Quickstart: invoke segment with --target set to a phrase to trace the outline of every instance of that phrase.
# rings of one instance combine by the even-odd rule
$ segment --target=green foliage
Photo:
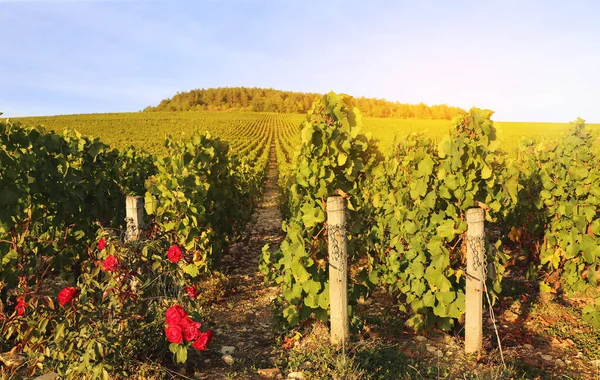
[[[252,213],[253,201],[259,193],[266,172],[268,156],[267,142],[253,146],[254,153],[250,156],[257,162],[251,164],[246,160],[228,154],[229,149],[228,144],[205,133],[193,136],[190,140],[178,142],[168,138],[166,142],[167,154],[156,159],[157,173],[146,181],[145,209],[148,214],[154,216],[154,222],[162,234],[168,235],[173,243],[180,245],[192,255],[194,264],[201,269],[209,269],[222,254],[234,232],[241,230]],[[196,273],[191,267],[187,270]]]
[[[325,229],[325,199],[338,191],[348,196],[347,230],[358,233],[363,223],[361,212],[362,202],[361,187],[368,173],[377,165],[381,158],[371,139],[358,133],[362,124],[360,112],[353,107],[349,97],[330,93],[314,104],[301,130],[302,144],[295,157],[287,179],[289,186],[288,199],[284,199],[290,218],[284,222],[285,238],[278,251],[271,255],[268,249],[264,250],[261,268],[267,279],[281,285],[283,297],[277,302],[280,306],[280,315],[287,324],[292,326],[313,316],[327,320],[329,304],[327,254],[327,237]],[[349,263],[356,264],[366,253],[353,237],[348,243]],[[351,281],[351,300],[357,299],[360,292],[366,290],[364,278],[354,277]]]
[[[89,258],[81,262],[81,273],[75,285],[77,293],[73,299],[60,306],[55,296],[60,289],[53,278],[38,277],[35,284],[18,288],[16,293],[28,303],[21,317],[13,313],[2,326],[2,335],[11,345],[19,347],[28,360],[28,372],[32,375],[37,371],[55,370],[64,378],[111,378],[118,375],[127,379],[134,374],[135,362],[151,360],[167,364],[171,357],[164,331],[164,311],[174,303],[182,305],[197,317],[204,311],[184,292],[185,285],[194,285],[194,280],[184,272],[186,260],[176,263],[169,262],[166,253],[170,243],[167,239],[137,242],[125,245],[101,231],[99,236],[108,238],[108,243],[103,251],[91,250]],[[114,271],[106,271],[103,262],[109,255],[117,259],[118,265]]]
[[[300,145],[299,126],[305,118],[305,114],[228,111],[147,112],[66,115],[33,117],[14,119],[28,125],[44,125],[47,129],[59,132],[67,128],[75,128],[85,135],[98,137],[112,147],[122,149],[132,144],[154,154],[165,154],[164,136],[168,134],[184,139],[196,133],[208,131],[212,136],[220,138],[228,142],[232,153],[237,153],[245,148],[249,142],[263,139],[265,133],[274,134],[278,153],[278,168],[284,162],[279,156],[282,152],[286,162],[291,161],[295,149]],[[394,138],[405,138],[408,133],[418,131],[423,132],[426,136],[438,141],[448,133],[448,120],[420,119],[416,116],[406,119],[392,117],[385,118],[364,117],[362,133],[371,133],[373,138],[377,139],[379,149],[383,152],[388,152],[394,145]],[[556,138],[564,134],[569,128],[568,123],[527,123],[495,122],[503,131],[503,148],[514,156],[519,139],[523,137],[534,138],[542,136]],[[587,124],[590,129],[600,130],[600,124]],[[595,145],[596,152],[600,147],[600,140]],[[353,101],[359,102],[360,98]]]
[[[125,215],[125,195],[143,189],[145,177],[154,171],[151,156],[128,149],[123,152],[111,149],[97,139],[91,140],[75,132],[68,132],[63,136],[37,128],[27,128],[8,122],[0,125],[0,275],[8,286],[16,286],[17,276],[44,273],[66,276],[71,276],[73,270],[77,270],[76,262],[87,257],[86,250],[95,235],[98,225],[122,226]]]
[[[220,255],[225,246],[227,236],[232,234],[231,213],[238,211],[225,205],[231,201],[235,178],[230,175],[228,153],[228,144],[218,139],[212,139],[209,134],[200,134],[192,137],[189,141],[179,142],[166,138],[167,154],[156,160],[157,173],[148,179],[146,185],[145,208],[147,213],[153,216],[162,233],[170,236],[172,242],[179,245],[193,254],[193,260],[196,265],[204,269],[210,268],[213,260]]]
[[[600,205],[600,160],[592,148],[597,136],[589,130],[582,119],[577,119],[572,125],[570,134],[558,142],[523,143],[520,165],[523,173],[523,183],[526,187],[520,192],[519,209],[514,219],[516,226],[527,232],[529,237],[540,245],[539,260],[533,262],[540,265],[543,271],[541,290],[555,292],[560,289],[568,293],[583,292],[598,286],[600,278]],[[584,310],[584,317],[600,327],[600,299],[596,299],[595,304],[588,305]]]
[[[287,201],[291,196],[292,175],[294,167],[292,163],[295,155],[296,147],[299,147],[301,143],[300,134],[300,128],[295,125],[288,125],[287,128],[281,128],[277,130],[277,134],[275,139],[279,179],[278,183],[280,195],[280,209],[283,219],[287,219],[291,216]]]
[[[465,246],[462,237],[468,227],[465,220],[466,211],[483,203],[487,207],[486,220],[492,222],[507,215],[515,205],[518,191],[518,172],[506,161],[505,156],[498,148],[497,131],[489,118],[492,113],[473,108],[470,112],[458,118],[451,133],[435,145],[429,139],[413,134],[395,148],[385,165],[385,171],[364,192],[369,198],[373,208],[373,216],[377,222],[371,233],[371,242],[377,257],[375,269],[371,274],[372,279],[387,287],[391,293],[398,295],[413,315],[409,322],[415,329],[433,325],[448,330],[464,312],[465,298]],[[488,271],[488,287],[494,300],[499,292],[505,257],[498,249],[500,242],[486,246],[487,261],[496,269]]]

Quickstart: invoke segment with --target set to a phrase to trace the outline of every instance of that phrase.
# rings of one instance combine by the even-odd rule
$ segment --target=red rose
[[[188,294],[190,298],[195,299],[198,295],[199,294],[198,291],[195,286],[189,286],[185,287],[185,290]]]
[[[167,253],[168,258],[171,262],[175,263],[179,262],[182,258],[183,256],[180,248],[176,245],[172,245],[169,249]]]
[[[24,297],[20,297],[17,299],[17,303],[15,309],[16,311],[18,316],[20,316],[24,315],[25,311],[25,309],[28,305],[25,301]]]
[[[171,343],[180,344],[183,342],[182,330],[180,326],[176,325],[170,325],[165,329],[165,333],[167,338]]]
[[[207,330],[206,332],[202,332],[200,335],[192,345],[196,350],[201,350],[199,351],[205,350],[207,346],[212,340],[213,334],[211,330]]]
[[[183,338],[187,341],[192,341],[196,339],[200,336],[200,331],[201,323],[194,321],[188,317],[180,320],[179,325],[182,330]]]
[[[118,260],[112,255],[110,255],[106,257],[102,263],[103,267],[106,272],[115,272],[118,267]]]
[[[60,305],[63,306],[74,298],[78,291],[78,289],[74,287],[66,287],[68,288],[64,288],[59,292],[57,297]]]
[[[105,247],[107,243],[106,238],[102,238],[98,243],[97,246],[99,251],[102,251]]]
[[[166,323],[170,326],[175,325],[179,325],[180,321],[188,316],[187,314],[180,305],[175,305],[168,308],[165,313],[166,317]]]

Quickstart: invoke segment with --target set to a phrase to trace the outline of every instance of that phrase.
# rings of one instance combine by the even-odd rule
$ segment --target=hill
[[[143,111],[203,111],[238,110],[255,112],[306,113],[315,99],[321,95],[314,93],[295,92],[261,88],[226,87],[224,88],[194,89],[187,92],[179,92],[171,98],[162,100],[157,106],[149,106]],[[449,120],[459,114],[464,113],[463,109],[444,104],[428,106],[422,103],[416,104],[407,104],[380,99],[359,97],[354,99],[356,105],[365,116],[376,117],[391,117],[404,119]]]

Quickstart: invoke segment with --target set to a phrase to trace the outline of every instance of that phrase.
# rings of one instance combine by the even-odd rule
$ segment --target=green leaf
[[[313,294],[308,294],[304,299],[304,305],[305,305],[310,308],[314,309],[318,307],[318,300],[317,295]]]
[[[295,279],[298,283],[302,283],[309,280],[311,277],[310,275],[305,268],[300,262],[296,261],[295,261],[293,262],[292,263],[291,268],[293,275]]]
[[[412,277],[413,276],[418,279],[423,277],[425,272],[425,266],[420,262],[413,261],[413,263],[409,266]]]
[[[456,299],[449,305],[448,310],[448,315],[453,318],[460,318],[461,315],[464,314],[465,310],[465,297],[464,293],[460,292],[459,291],[456,295]]]
[[[316,207],[312,205],[312,202],[308,203],[305,203],[301,210],[302,212],[302,220],[305,227],[309,228],[313,227],[319,223],[325,222],[325,214],[321,207]]]
[[[154,213],[155,215],[157,202],[155,197],[149,192],[146,192],[144,202],[144,206],[145,210],[148,215],[153,215]]]
[[[585,251],[584,252],[584,256],[585,262],[589,264],[593,264],[597,261],[600,256],[600,244],[593,249],[589,249]]]
[[[592,233],[596,235],[600,235],[600,219],[597,219],[593,221],[590,226]]]
[[[187,347],[181,345],[176,354],[176,361],[179,363],[185,363],[187,360],[188,354]]]
[[[418,163],[417,177],[423,177],[431,175],[433,171],[434,166],[434,162],[431,158],[430,156],[426,156]]]
[[[452,291],[440,291],[435,293],[436,298],[441,304],[445,305],[449,305],[453,302],[456,297],[456,293]]]
[[[18,254],[15,250],[11,249],[7,254],[2,257],[2,265],[7,265],[9,264],[11,260],[15,260],[18,258]]]
[[[411,235],[415,233],[417,230],[416,224],[411,221],[406,221],[408,222],[404,223],[404,228],[406,232],[407,233]]]
[[[410,192],[411,198],[415,200],[426,195],[427,194],[428,184],[427,180],[425,178],[421,178],[411,183],[410,188],[411,188]]]
[[[313,132],[313,128],[312,125],[308,125],[302,129],[302,143],[305,144],[310,144],[312,139]]]
[[[318,304],[321,309],[328,310],[330,301],[329,298],[329,290],[327,285],[324,290],[318,295]]]
[[[299,322],[299,316],[297,308],[294,305],[290,305],[284,309],[283,312],[283,317],[288,321],[289,325],[293,327],[294,326]]]
[[[449,136],[445,136],[440,142],[438,145],[438,156],[443,159],[444,158],[450,153],[451,148],[451,144]]]
[[[191,263],[192,264],[187,264],[182,270],[193,278],[197,277],[199,274],[199,270],[197,266],[195,264]]]
[[[447,188],[452,191],[456,190],[458,188],[459,184],[457,177],[454,175],[448,175],[448,176],[445,182],[444,182]]]
[[[483,163],[483,167],[481,173],[481,178],[483,179],[487,179],[491,177],[492,173],[491,169],[489,167],[486,163]]]
[[[287,288],[283,290],[283,294],[286,300],[294,304],[298,303],[299,300],[302,295],[302,286],[298,283],[294,283],[293,286]]]
[[[435,304],[435,295],[430,291],[428,291],[423,297],[422,299],[424,306],[429,307],[433,307]]]
[[[348,155],[342,152],[339,152],[338,155],[337,160],[338,166],[342,166],[346,163],[348,156]]]
[[[304,291],[308,294],[315,294],[315,295],[320,292],[322,286],[320,282],[312,280],[309,280],[302,283],[302,287]]]
[[[539,286],[540,292],[547,293],[551,292],[552,291],[552,287],[546,283],[544,282],[540,282]]]
[[[454,228],[455,224],[453,220],[446,219],[438,226],[436,230],[439,237],[444,238],[449,240],[453,239],[456,232]]]
[[[381,198],[379,193],[377,193],[372,196],[372,203],[375,208],[380,208],[381,206]]]

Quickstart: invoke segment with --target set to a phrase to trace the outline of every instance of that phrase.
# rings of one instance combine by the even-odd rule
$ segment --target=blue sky
[[[312,92],[336,91],[409,103],[448,104],[468,108],[474,105],[496,110],[495,119],[509,121],[570,121],[579,116],[591,122],[600,122],[600,108],[597,94],[600,88],[600,1],[588,1],[351,1],[276,0],[150,1],[23,1],[0,0],[0,110],[7,116],[47,115],[71,113],[138,111],[180,91],[221,86],[253,86]]]

